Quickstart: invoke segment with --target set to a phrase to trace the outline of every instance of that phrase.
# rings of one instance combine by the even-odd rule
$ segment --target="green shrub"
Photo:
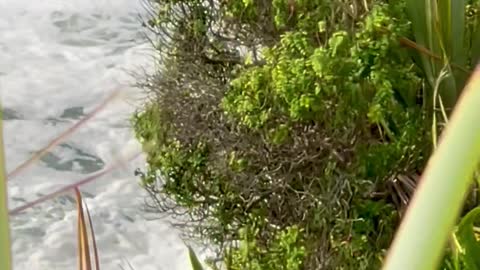
[[[274,22],[276,30],[253,41],[249,38],[244,39],[255,48],[264,48],[252,65],[242,60],[233,63],[218,52],[214,61],[205,61],[204,50],[192,52],[191,45],[198,37],[179,28],[181,39],[170,44],[179,53],[169,58],[168,64],[145,85],[154,98],[134,118],[134,127],[140,141],[154,143],[156,148],[147,152],[148,166],[142,177],[142,183],[151,196],[152,206],[164,212],[177,213],[182,211],[189,216],[189,221],[181,226],[192,226],[193,236],[209,241],[219,248],[218,257],[225,260],[228,269],[372,269],[379,265],[398,221],[397,210],[405,206],[393,205],[408,192],[394,180],[397,174],[412,175],[424,167],[424,157],[430,153],[429,129],[430,121],[417,97],[421,89],[421,79],[408,52],[400,47],[399,37],[409,35],[410,28],[402,5],[382,4],[361,8],[364,14],[352,17],[338,2],[324,1],[295,1],[294,21],[289,21],[285,9],[289,1],[273,1],[271,7],[264,1],[230,1],[216,9],[208,6],[205,10],[216,22],[232,17],[228,22],[252,34]],[[228,48],[226,41],[209,39],[205,44]],[[191,7],[201,4],[192,1]],[[342,16],[333,18],[343,10]],[[244,41],[238,34],[236,40]]]

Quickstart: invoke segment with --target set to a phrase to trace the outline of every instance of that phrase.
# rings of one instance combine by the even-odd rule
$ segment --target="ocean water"
[[[144,39],[138,15],[145,13],[139,0],[48,0],[42,1],[20,0],[0,0],[0,90],[2,103],[5,108],[4,120],[7,167],[10,171],[93,109],[116,89],[123,89],[128,95],[110,105],[85,126],[29,169],[8,183],[11,209],[103,169],[114,161],[122,152],[141,149],[130,129],[129,118],[135,107],[141,105],[143,93],[131,86],[135,79],[130,72],[139,72],[143,69],[150,69],[153,62],[149,46]],[[102,269],[131,269],[129,265],[138,270],[189,269],[185,246],[177,233],[167,221],[148,217],[142,207],[146,195],[139,186],[133,174],[135,168],[144,166],[144,160],[140,158],[96,181],[81,188],[93,218],[101,260]],[[74,201],[66,195],[43,203],[11,218],[14,265],[14,270],[77,269],[76,227],[76,213]]]

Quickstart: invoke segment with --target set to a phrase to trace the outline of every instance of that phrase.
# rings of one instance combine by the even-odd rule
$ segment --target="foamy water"
[[[134,79],[127,72],[147,68],[151,63],[149,47],[143,39],[138,14],[144,12],[138,0],[52,0],[42,1],[20,0],[0,0],[0,87],[2,102],[5,108],[4,122],[7,166],[10,171],[91,110],[116,89],[127,89],[129,97],[111,104],[108,108],[30,169],[8,183],[11,209],[40,196],[81,179],[108,166],[127,146],[131,149],[140,149],[130,129],[128,119],[142,96],[140,91],[129,86]],[[184,245],[177,233],[163,220],[148,220],[142,210],[145,194],[138,185],[138,181],[133,175],[134,169],[145,164],[141,158],[127,166],[106,175],[94,183],[81,187],[92,215],[103,269],[130,269],[128,263],[136,270],[189,269]],[[14,270],[57,269],[76,269],[76,212],[74,202],[67,197],[62,197],[44,203],[17,216],[11,218],[14,264]]]

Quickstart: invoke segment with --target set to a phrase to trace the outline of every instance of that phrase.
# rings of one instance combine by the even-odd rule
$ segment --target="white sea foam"
[[[12,169],[98,104],[116,88],[128,89],[130,99],[115,102],[42,161],[37,163],[26,172],[9,182],[10,208],[18,206],[41,195],[78,180],[110,164],[125,146],[140,149],[128,125],[128,119],[133,111],[136,99],[141,96],[138,90],[128,86],[133,80],[127,71],[134,71],[151,64],[149,47],[142,38],[142,30],[137,15],[143,13],[139,0],[52,0],[42,1],[20,0],[0,0],[0,86],[2,102],[6,110],[8,120],[4,121],[7,164],[8,170]],[[144,195],[133,174],[134,168],[143,166],[144,160],[140,158],[128,166],[108,174],[96,182],[82,188],[92,215],[101,257],[102,269],[129,269],[127,261],[137,270],[189,269],[185,247],[176,232],[163,220],[146,220],[141,209]],[[15,270],[76,269],[75,205],[70,199],[62,197],[45,203],[11,219]]]

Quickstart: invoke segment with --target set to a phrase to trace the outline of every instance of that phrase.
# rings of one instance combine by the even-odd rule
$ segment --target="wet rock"
[[[78,119],[82,118],[85,114],[84,113],[84,107],[83,107],[77,106],[79,107],[73,107],[65,109],[60,117],[62,118],[71,119]]]
[[[60,151],[67,151],[72,152],[72,158],[63,158],[56,154],[51,152],[47,153],[41,160],[47,167],[60,171],[69,171],[76,172],[84,174],[89,174],[100,170],[104,168],[105,164],[103,160],[96,156],[92,155],[70,145],[66,144],[59,145]]]
[[[6,108],[3,109],[2,119],[5,120],[17,120],[22,119],[21,115],[19,113],[12,109]]]

